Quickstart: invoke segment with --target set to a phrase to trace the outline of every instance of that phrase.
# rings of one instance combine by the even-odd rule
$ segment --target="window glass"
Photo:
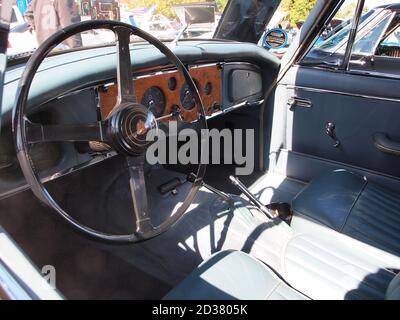
[[[386,0],[366,0],[363,9],[357,29],[356,37],[352,47],[352,54],[350,66],[356,68],[365,67],[374,63],[373,56],[383,56],[400,57],[400,1]],[[346,49],[349,45],[348,41],[352,28],[358,1],[356,0],[346,0],[342,4],[335,15],[326,25],[323,31],[315,42],[312,48],[303,60],[301,64],[342,68],[347,67],[342,65]]]
[[[111,20],[123,22],[142,29],[158,39],[167,43],[175,40],[178,36],[182,38],[205,39],[213,38],[214,33],[228,0],[205,1],[191,0],[19,0],[13,2],[13,23],[9,38],[9,44],[7,52],[10,59],[17,58],[23,55],[29,55],[33,52],[47,39],[58,30],[81,21],[96,20]],[[68,49],[72,50],[88,47],[114,44],[116,39],[113,32],[99,29],[78,34],[56,47],[56,51]],[[131,36],[131,42],[144,42],[140,37]],[[17,4],[25,4],[18,7]],[[245,3],[251,2],[246,0]]]
[[[335,66],[340,66],[343,60],[344,53],[351,29],[357,6],[357,2],[353,0],[346,0],[338,9],[332,18],[328,22],[315,42],[314,45],[310,51],[306,56],[303,63],[320,64],[327,64]],[[377,12],[371,11],[366,13],[362,16],[361,21],[367,21]]]
[[[375,54],[377,56],[387,57],[400,58],[400,13],[397,13],[395,18],[393,20],[392,24],[379,44]]]
[[[372,20],[364,24],[360,24],[352,50],[352,55],[348,67],[350,71],[385,76],[396,77],[400,76],[399,65],[400,67],[400,49],[399,40],[400,35],[399,31],[400,19],[400,1],[391,1],[388,3],[384,0],[380,0],[372,3],[367,1],[365,10],[382,10]]]
[[[377,19],[376,23],[369,26],[364,27],[365,30],[360,30],[359,33],[362,33],[358,37],[353,46],[353,54],[357,54],[372,55],[375,53],[377,46],[388,26],[393,17],[390,11],[386,11],[384,16]]]

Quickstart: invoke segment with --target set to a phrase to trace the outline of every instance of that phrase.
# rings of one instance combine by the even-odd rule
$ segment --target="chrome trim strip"
[[[240,108],[248,106],[249,107],[253,107],[261,105],[265,102],[265,99],[261,99],[253,102],[245,101],[241,103],[234,105],[222,110],[222,113],[225,114]]]
[[[395,102],[399,103],[400,101],[400,97],[399,99],[393,98],[388,98],[369,95],[358,94],[354,93],[344,92],[331,90],[315,88],[307,87],[300,86],[286,85],[287,89],[300,89],[305,91],[322,93],[335,94],[347,96],[363,98],[389,102]]]
[[[46,183],[57,179],[75,172],[92,166],[109,159],[115,157],[117,154],[114,152],[112,152],[107,154],[94,156],[91,160],[77,165],[70,168],[49,174],[42,178],[41,179],[42,183]],[[4,192],[0,193],[0,200],[2,200],[29,189],[29,186],[24,179],[24,184],[13,188]]]

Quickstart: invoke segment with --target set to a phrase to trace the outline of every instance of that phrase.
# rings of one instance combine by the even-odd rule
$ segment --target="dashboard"
[[[90,123],[101,118],[106,119],[115,106],[117,98],[115,48],[105,47],[56,55],[45,60],[35,76],[29,95],[28,108],[33,120],[46,124],[55,123],[59,124]],[[259,120],[258,109],[252,106],[261,106],[264,102],[264,90],[277,76],[281,63],[264,49],[252,44],[231,42],[203,41],[192,41],[178,46],[172,49],[186,66],[195,82],[202,100],[207,117],[223,127],[227,126],[225,115],[240,108],[244,114],[248,110],[254,114],[254,125]],[[150,109],[156,117],[163,117],[164,121],[170,121],[168,115],[178,110],[181,118],[185,124],[190,126],[200,117],[200,112],[187,88],[185,81],[180,74],[159,51],[149,45],[134,45],[132,49],[132,75],[136,100]],[[25,63],[8,67],[5,77],[3,96],[0,142],[3,153],[0,159],[0,199],[26,189],[27,185],[21,172],[15,155],[11,125],[12,110],[18,90],[18,82],[25,68]],[[30,153],[44,181],[49,181],[107,159],[113,154],[100,154],[81,145],[66,142],[40,145]]]

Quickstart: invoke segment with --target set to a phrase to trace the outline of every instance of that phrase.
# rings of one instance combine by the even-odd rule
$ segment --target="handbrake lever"
[[[242,193],[246,195],[249,200],[261,211],[270,218],[273,219],[277,218],[280,216],[275,212],[271,210],[270,210],[258,200],[244,184],[237,178],[233,176],[230,176],[229,178],[233,185],[237,187]]]

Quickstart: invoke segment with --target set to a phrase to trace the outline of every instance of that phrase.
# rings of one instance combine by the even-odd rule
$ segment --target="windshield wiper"
[[[338,70],[341,66],[341,63],[337,61],[337,62],[319,61],[303,61],[299,63],[299,65],[304,66],[314,66],[319,67],[317,66],[323,67],[334,70]]]

